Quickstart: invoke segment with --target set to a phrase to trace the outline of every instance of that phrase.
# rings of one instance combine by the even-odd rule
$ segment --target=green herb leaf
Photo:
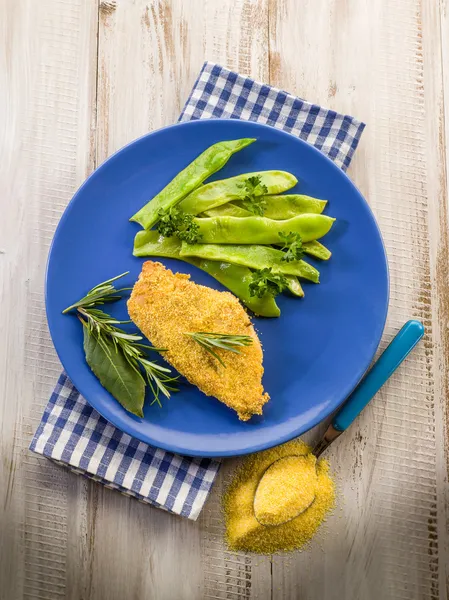
[[[257,196],[263,195],[268,193],[268,189],[265,185],[261,183],[261,177],[260,175],[254,176],[247,178],[244,184],[248,195]]]
[[[139,417],[143,417],[143,408],[145,393],[145,381],[140,372],[132,367],[125,356],[121,347],[113,343],[109,337],[99,335],[91,330],[86,322],[82,320],[84,336],[84,350],[87,363],[101,383],[126,410]]]
[[[180,211],[174,207],[167,210],[161,209],[158,212],[159,220],[157,228],[158,232],[165,237],[171,237],[176,234],[180,221]]]
[[[302,239],[299,233],[291,232],[287,233],[279,232],[280,239],[283,243],[281,250],[285,252],[282,261],[288,262],[297,261],[301,259],[304,255],[304,251]]]
[[[198,242],[202,237],[199,231],[199,226],[193,219],[193,215],[184,215],[190,217],[191,217],[190,221],[185,221],[186,225],[184,229],[178,232],[178,238],[190,244],[194,244]]]
[[[267,205],[266,201],[262,196],[257,197],[253,197],[247,196],[242,201],[243,207],[252,213],[257,216],[263,216]]]
[[[121,297],[118,293],[132,289],[130,288],[122,288],[117,291],[112,283],[130,272],[125,272],[104,282],[99,284],[90,290],[87,295],[72,305],[66,308],[62,313],[65,314],[76,308],[83,307],[92,307],[118,301]]]
[[[171,237],[175,235],[180,239],[192,244],[198,242],[201,237],[198,224],[194,220],[194,215],[186,213],[184,213],[175,207],[167,211],[161,210],[159,212],[159,217],[158,232],[165,237]]]
[[[214,349],[220,349],[233,352],[233,353],[240,354],[238,347],[249,346],[254,342],[252,336],[227,334],[210,332],[199,332],[191,333],[187,332],[185,335],[189,336],[219,361],[222,366],[226,367],[225,363]]]
[[[172,376],[171,371],[169,368],[164,367],[153,361],[150,361],[141,357],[139,361],[143,369],[147,379],[148,384],[153,394],[153,400],[150,405],[157,403],[160,407],[162,406],[159,397],[159,391],[168,398],[170,398],[170,391],[176,392],[178,389],[174,383],[178,380],[179,376]]]
[[[253,176],[246,179],[241,186],[245,193],[242,199],[242,203],[245,208],[254,214],[259,216],[263,216],[267,204],[263,196],[268,193],[268,189],[265,185],[261,183],[261,176]]]
[[[80,319],[91,335],[95,336],[100,343],[105,340],[122,351],[124,357],[131,368],[141,375],[140,367],[144,372],[148,383],[153,393],[154,398],[153,403],[157,402],[160,406],[159,394],[160,390],[168,399],[171,391],[177,391],[173,384],[179,377],[173,377],[169,369],[147,359],[145,352],[151,350],[163,353],[164,349],[157,348],[141,343],[142,335],[128,333],[115,326],[119,324],[124,324],[128,321],[119,321],[98,309],[92,309],[78,308]]]
[[[87,362],[104,387],[128,410],[138,416],[143,416],[142,410],[145,391],[145,376],[154,397],[152,404],[156,402],[160,405],[159,392],[170,398],[170,391],[178,391],[174,384],[178,377],[171,374],[171,370],[152,361],[148,360],[146,352],[151,350],[161,352],[165,350],[142,343],[142,336],[136,333],[129,333],[117,326],[131,321],[121,321],[95,307],[102,304],[120,299],[119,292],[130,288],[115,289],[113,282],[124,275],[120,275],[94,287],[84,298],[66,309],[64,313],[77,309],[77,315],[83,326],[84,336],[84,346]],[[143,391],[141,395],[141,384]]]
[[[267,293],[274,297],[283,291],[289,286],[286,278],[283,274],[277,273],[273,273],[271,267],[252,272],[251,276],[252,280],[249,285],[249,291],[251,296],[255,296],[261,298]]]

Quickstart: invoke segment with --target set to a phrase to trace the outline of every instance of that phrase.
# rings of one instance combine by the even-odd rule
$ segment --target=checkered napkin
[[[184,108],[179,121],[185,121],[206,118],[235,118],[263,123],[288,132],[310,143],[320,150],[344,170],[348,168],[358,144],[365,125],[352,117],[338,113],[304,101],[279,89],[265,85],[226,69],[213,63],[206,62],[203,67]]]
[[[219,462],[209,459],[186,458],[142,443],[117,429],[97,413],[80,395],[66,375],[62,373],[46,408],[43,417],[30,446],[31,450],[105,485],[142,501],[194,520],[198,517],[219,469]],[[318,148],[344,170],[348,167],[364,127],[362,123],[352,118],[304,101],[278,89],[257,82],[207,61],[203,67],[180,117],[180,121],[204,118],[237,118],[265,123],[296,135]]]

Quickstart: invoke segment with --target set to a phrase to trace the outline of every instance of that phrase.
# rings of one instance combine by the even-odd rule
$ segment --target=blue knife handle
[[[343,406],[335,416],[332,425],[336,430],[341,432],[346,430],[403,361],[423,336],[425,331],[422,322],[415,320],[410,320],[404,325],[385,350],[371,369],[348,398]]]

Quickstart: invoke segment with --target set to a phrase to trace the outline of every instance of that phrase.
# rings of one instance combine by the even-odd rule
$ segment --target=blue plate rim
[[[49,271],[53,248],[59,231],[67,219],[70,208],[94,174],[103,169],[108,162],[125,151],[129,147],[148,137],[161,132],[175,128],[183,128],[205,126],[211,121],[225,121],[230,120],[244,123],[258,129],[274,129],[271,125],[240,119],[207,118],[175,123],[149,132],[131,141],[106,158],[81,184],[65,208],[56,228],[50,246],[47,258],[45,273],[45,291],[44,296],[47,321],[50,333],[56,352],[64,370],[82,397],[105,419],[118,429],[137,439],[154,447],[185,456],[213,458],[223,458],[237,456],[242,456],[275,447],[302,435],[322,422],[340,407],[363,378],[372,362],[382,338],[387,318],[390,296],[390,277],[388,259],[382,234],[376,218],[370,206],[358,188],[344,171],[335,164],[331,159],[310,143],[286,131],[276,128],[277,133],[295,140],[323,158],[331,168],[340,173],[354,189],[360,199],[364,204],[378,234],[382,249],[385,268],[386,284],[386,295],[382,321],[377,338],[371,343],[372,355],[360,369],[351,382],[347,384],[339,402],[332,406],[325,416],[319,415],[311,419],[306,429],[300,427],[296,430],[280,436],[274,441],[255,444],[240,451],[231,450],[227,451],[194,451],[175,445],[153,440],[149,436],[142,434],[134,424],[127,423],[124,429],[119,423],[120,419],[110,420],[109,416],[88,400],[88,396],[83,389],[84,385],[78,386],[74,378],[68,372],[58,349],[54,343],[52,328],[47,299],[49,282]]]

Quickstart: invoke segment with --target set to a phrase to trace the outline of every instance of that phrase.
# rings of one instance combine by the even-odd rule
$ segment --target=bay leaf
[[[83,323],[84,341],[83,345],[87,363],[102,385],[126,410],[139,417],[143,417],[143,408],[145,393],[145,382],[142,375],[134,370],[126,359],[121,349],[113,344],[107,337],[103,337],[100,344],[98,338],[94,333],[89,332],[88,328]]]

